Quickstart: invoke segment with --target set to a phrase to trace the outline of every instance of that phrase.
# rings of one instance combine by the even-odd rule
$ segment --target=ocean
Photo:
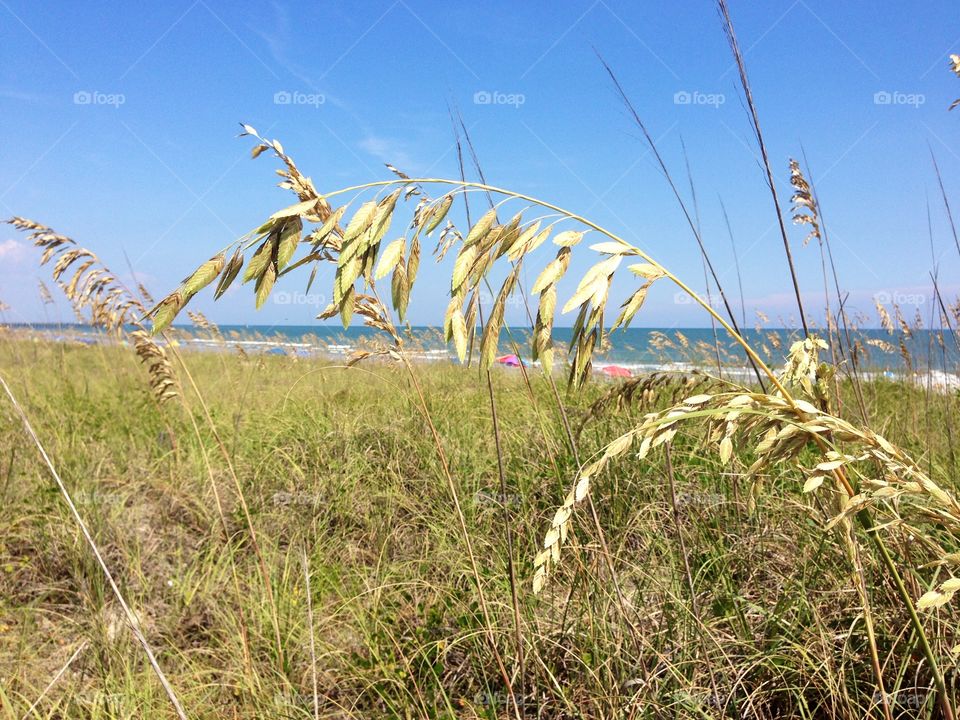
[[[747,364],[742,350],[724,331],[707,328],[631,328],[610,333],[604,346],[595,355],[594,366],[616,365],[637,372],[668,368],[699,366],[708,369],[716,363],[715,336],[719,343],[721,358],[725,367],[744,368]],[[183,347],[205,350],[241,347],[250,352],[341,358],[389,339],[383,333],[366,327],[343,328],[336,325],[285,326],[263,325],[223,325],[218,328],[227,344],[212,339],[209,332],[192,325],[175,326],[177,341]],[[897,373],[933,369],[952,374],[960,365],[957,338],[949,331],[940,344],[938,333],[918,329],[909,336],[873,329],[853,331],[851,338],[860,348],[860,367],[869,371]],[[452,346],[444,342],[442,327],[418,326],[404,330],[405,341],[411,354],[420,360],[455,360]],[[791,344],[802,336],[796,329],[744,329],[744,337],[764,359],[775,366],[782,364]],[[105,335],[81,324],[15,324],[10,327],[49,339],[89,343],[113,341]],[[500,333],[500,355],[515,354],[529,364],[530,331],[526,329],[505,329]],[[566,348],[571,338],[571,328],[554,328],[553,336],[559,350]],[[829,359],[829,350],[822,357]]]

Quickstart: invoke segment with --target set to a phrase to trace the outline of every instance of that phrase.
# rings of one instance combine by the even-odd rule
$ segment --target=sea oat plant
[[[960,55],[954,54],[950,54],[950,67],[953,72],[960,78]],[[951,105],[949,109],[952,110],[957,107],[960,103],[960,99],[956,99]]]
[[[393,316],[403,322],[420,262],[422,242],[439,230],[434,255],[456,254],[443,330],[462,362],[472,358],[482,288],[496,262],[502,259],[510,267],[480,331],[478,358],[481,370],[490,368],[496,355],[507,301],[517,289],[522,267],[533,251],[551,239],[557,249],[555,258],[541,269],[531,290],[539,299],[530,352],[549,376],[553,369],[551,332],[559,303],[557,283],[568,271],[573,251],[591,231],[601,238],[588,246],[596,261],[580,278],[573,294],[559,307],[562,314],[575,311],[567,381],[572,388],[581,387],[590,375],[594,351],[603,343],[607,330],[609,289],[622,267],[640,283],[619,309],[611,328],[627,327],[639,311],[653,283],[668,281],[690,295],[741,347],[770,383],[771,392],[759,392],[727,382],[724,390],[690,396],[665,411],[648,415],[635,428],[608,443],[599,457],[586,460],[556,513],[534,562],[533,590],[539,593],[561,557],[561,549],[573,529],[575,507],[590,497],[594,482],[615,459],[631,457],[642,462],[655,449],[668,443],[682,426],[699,426],[723,463],[730,463],[736,448],[752,447],[756,460],[742,471],[753,482],[752,497],[762,492],[764,471],[780,464],[799,465],[806,476],[802,494],[825,493],[833,513],[825,529],[857,523],[867,532],[908,610],[938,688],[945,715],[952,718],[952,705],[936,658],[926,638],[918,611],[947,603],[960,588],[960,579],[947,578],[915,601],[881,536],[882,529],[896,527],[913,536],[933,561],[949,570],[955,559],[951,533],[937,532],[936,527],[960,528],[960,504],[901,449],[868,428],[860,427],[828,412],[826,401],[835,368],[818,360],[825,343],[812,335],[794,344],[782,372],[774,372],[744,338],[700,296],[647,252],[583,217],[545,201],[483,183],[434,178],[397,177],[319,194],[277,141],[264,138],[245,124],[243,134],[255,137],[254,158],[269,149],[284,165],[280,186],[295,192],[299,202],[272,215],[264,224],[208,260],[151,310],[155,332],[166,328],[199,290],[219,279],[215,295],[220,297],[246,266],[242,280],[253,283],[257,307],[263,304],[279,277],[310,263],[312,282],[320,261],[336,265],[331,304],[319,317],[339,316],[346,328],[355,314],[390,337],[391,343],[353,359],[383,354],[406,362],[403,339]],[[456,198],[475,192],[488,192],[500,200],[461,233],[448,215]],[[401,202],[416,202],[401,235],[385,243]],[[376,282],[390,274],[392,309],[379,297]],[[367,197],[342,225],[352,202],[334,206],[341,196]],[[527,210],[508,209],[520,201],[543,212],[526,218]],[[436,186],[445,191],[434,199],[426,190]],[[812,463],[804,453],[812,449],[816,459]]]
[[[85,313],[90,324],[106,331],[117,339],[126,338],[133,343],[136,353],[148,372],[150,385],[157,402],[162,404],[178,397],[180,393],[179,383],[165,348],[156,342],[143,324],[143,319],[146,309],[142,301],[134,294],[107,268],[96,254],[44,225],[22,217],[14,217],[6,221],[17,229],[27,233],[35,246],[43,250],[40,265],[53,262],[52,279],[60,286],[77,314],[82,317]],[[49,290],[41,283],[41,292],[44,302],[51,301]]]

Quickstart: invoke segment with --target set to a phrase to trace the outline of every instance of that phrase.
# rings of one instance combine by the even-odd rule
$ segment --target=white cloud
[[[288,72],[299,81],[300,86],[280,86],[278,90],[321,94],[324,98],[324,104],[328,104],[353,112],[343,100],[325,91],[321,92],[319,87],[325,76],[316,77],[303,65],[292,59],[300,56],[298,38],[293,29],[301,27],[291,22],[286,8],[277,3],[273,3],[274,15],[273,31],[264,28],[265,22],[246,25],[250,30],[262,39],[272,58],[280,67]],[[278,75],[277,81],[283,82]]]
[[[13,239],[9,239],[4,241],[0,242],[0,260],[7,262],[18,262],[27,256],[28,246],[24,243]]]
[[[403,171],[410,172],[414,166],[414,162],[407,152],[403,150],[400,144],[390,139],[374,135],[368,135],[359,142],[359,147],[364,151],[386,163],[390,163]]]
[[[31,103],[37,103],[46,100],[45,96],[30,92],[5,87],[0,89],[0,98]]]

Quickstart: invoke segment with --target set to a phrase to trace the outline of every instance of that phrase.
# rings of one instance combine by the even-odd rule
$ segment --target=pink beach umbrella
[[[510,367],[520,367],[521,362],[517,355],[509,354],[497,358],[496,361],[499,364],[504,365]]]
[[[601,370],[607,375],[613,377],[632,377],[632,372],[627,368],[615,365],[608,365]]]

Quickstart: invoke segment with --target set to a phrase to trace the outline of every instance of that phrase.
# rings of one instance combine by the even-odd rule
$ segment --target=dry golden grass
[[[41,266],[53,262],[52,278],[60,286],[78,316],[87,320],[92,326],[104,329],[116,338],[129,337],[135,347],[137,355],[148,371],[150,384],[159,403],[175,399],[179,393],[179,386],[171,363],[164,348],[157,343],[142,323],[147,311],[140,299],[130,292],[93,252],[80,246],[73,240],[37,222],[15,216],[7,222],[27,234],[35,246],[43,250],[40,261]],[[51,294],[41,281],[41,293],[45,303]]]

